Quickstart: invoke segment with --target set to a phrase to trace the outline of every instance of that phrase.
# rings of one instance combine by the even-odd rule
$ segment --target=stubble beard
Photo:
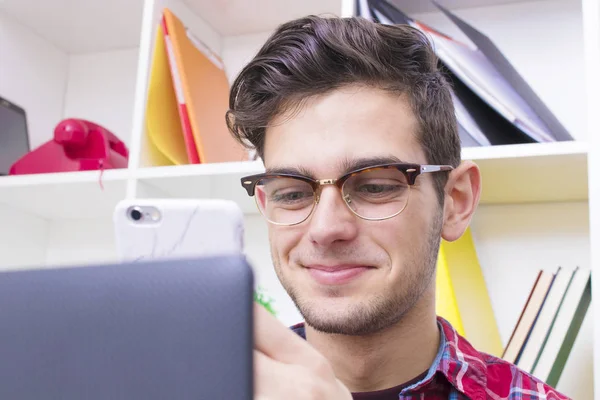
[[[404,276],[397,289],[387,288],[387,292],[369,295],[365,300],[353,302],[342,311],[325,309],[322,304],[303,295],[295,285],[287,279],[281,270],[281,265],[274,259],[275,269],[280,281],[302,316],[306,324],[320,332],[353,336],[363,336],[373,334],[396,324],[412,309],[432,283],[435,276],[437,259],[441,237],[442,212],[438,211],[432,222],[422,245],[410,252],[402,269]],[[337,297],[336,289],[331,289],[330,297]]]

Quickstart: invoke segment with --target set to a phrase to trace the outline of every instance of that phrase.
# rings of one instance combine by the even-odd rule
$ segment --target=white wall
[[[45,254],[45,264],[50,267],[65,266],[76,264],[90,264],[116,261],[117,257],[112,220],[109,216],[96,220],[61,220],[49,222],[48,231],[48,242]]]
[[[487,7],[456,10],[454,13],[491,38],[516,69],[572,135],[576,139],[583,140],[587,139],[586,128],[584,58],[581,3],[577,1],[565,0],[544,0],[509,4]],[[414,14],[413,18],[419,19],[446,34],[461,39],[465,38],[451,21],[440,13]]]
[[[45,250],[48,238],[48,229],[46,221],[40,218],[14,209],[0,204],[0,270],[7,270],[36,267],[43,265],[45,257]]]
[[[64,94],[68,71],[68,56],[49,42],[33,33],[4,14],[0,11],[0,95],[26,109],[29,124],[30,142],[32,149],[52,138],[54,128],[61,119],[63,114]]]
[[[233,82],[235,78],[244,66],[250,62],[254,56],[269,37],[270,32],[266,32],[250,35],[225,37],[223,40],[222,58],[226,66],[226,71],[229,81]]]
[[[103,126],[115,134],[128,145],[130,145],[132,126],[135,88],[138,58],[138,48],[129,49],[107,52],[69,56],[69,72],[64,113],[64,118],[84,118]]]

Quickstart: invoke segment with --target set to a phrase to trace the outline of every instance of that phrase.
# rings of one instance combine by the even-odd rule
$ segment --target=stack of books
[[[591,302],[591,275],[590,270],[579,268],[572,269],[558,268],[556,272],[544,270],[539,272],[525,305],[502,356],[502,358],[516,365],[552,386],[556,386],[563,370]]]

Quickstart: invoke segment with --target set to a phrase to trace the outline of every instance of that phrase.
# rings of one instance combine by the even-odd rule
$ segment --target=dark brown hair
[[[310,16],[282,24],[266,42],[251,62],[245,66],[232,85],[226,121],[230,131],[240,142],[255,149],[260,157],[264,157],[265,130],[274,117],[301,105],[303,100],[348,85],[366,85],[405,95],[410,104],[419,124],[418,138],[429,164],[447,164],[456,167],[460,162],[460,145],[450,85],[438,67],[438,60],[427,37],[420,31],[407,25],[385,25],[375,23],[361,17],[345,18],[326,18],[315,16]],[[435,185],[441,202],[447,174],[435,174]]]

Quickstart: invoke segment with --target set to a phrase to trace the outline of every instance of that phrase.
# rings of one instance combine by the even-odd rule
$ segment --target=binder
[[[454,92],[452,95],[454,104],[460,138],[462,147],[488,146],[492,144],[481,129],[476,120],[472,117],[464,103]]]
[[[570,135],[488,37],[479,32],[475,28],[435,2],[434,3],[452,22],[456,24],[477,47],[474,49],[410,17],[385,0],[357,0],[357,14],[382,24],[408,24],[426,33],[431,38],[442,69],[451,81],[454,90],[457,119],[461,142],[468,145],[493,145],[560,141],[573,140]],[[481,141],[480,132],[484,132],[488,142]]]
[[[574,139],[560,122],[505,57],[490,39],[472,26],[445,8],[435,1],[432,2],[457,25],[460,30],[476,45],[478,49],[490,62],[495,67],[497,72],[503,77],[510,86],[524,101],[530,109],[529,112],[536,116],[547,129],[552,137],[558,141],[569,141]]]

